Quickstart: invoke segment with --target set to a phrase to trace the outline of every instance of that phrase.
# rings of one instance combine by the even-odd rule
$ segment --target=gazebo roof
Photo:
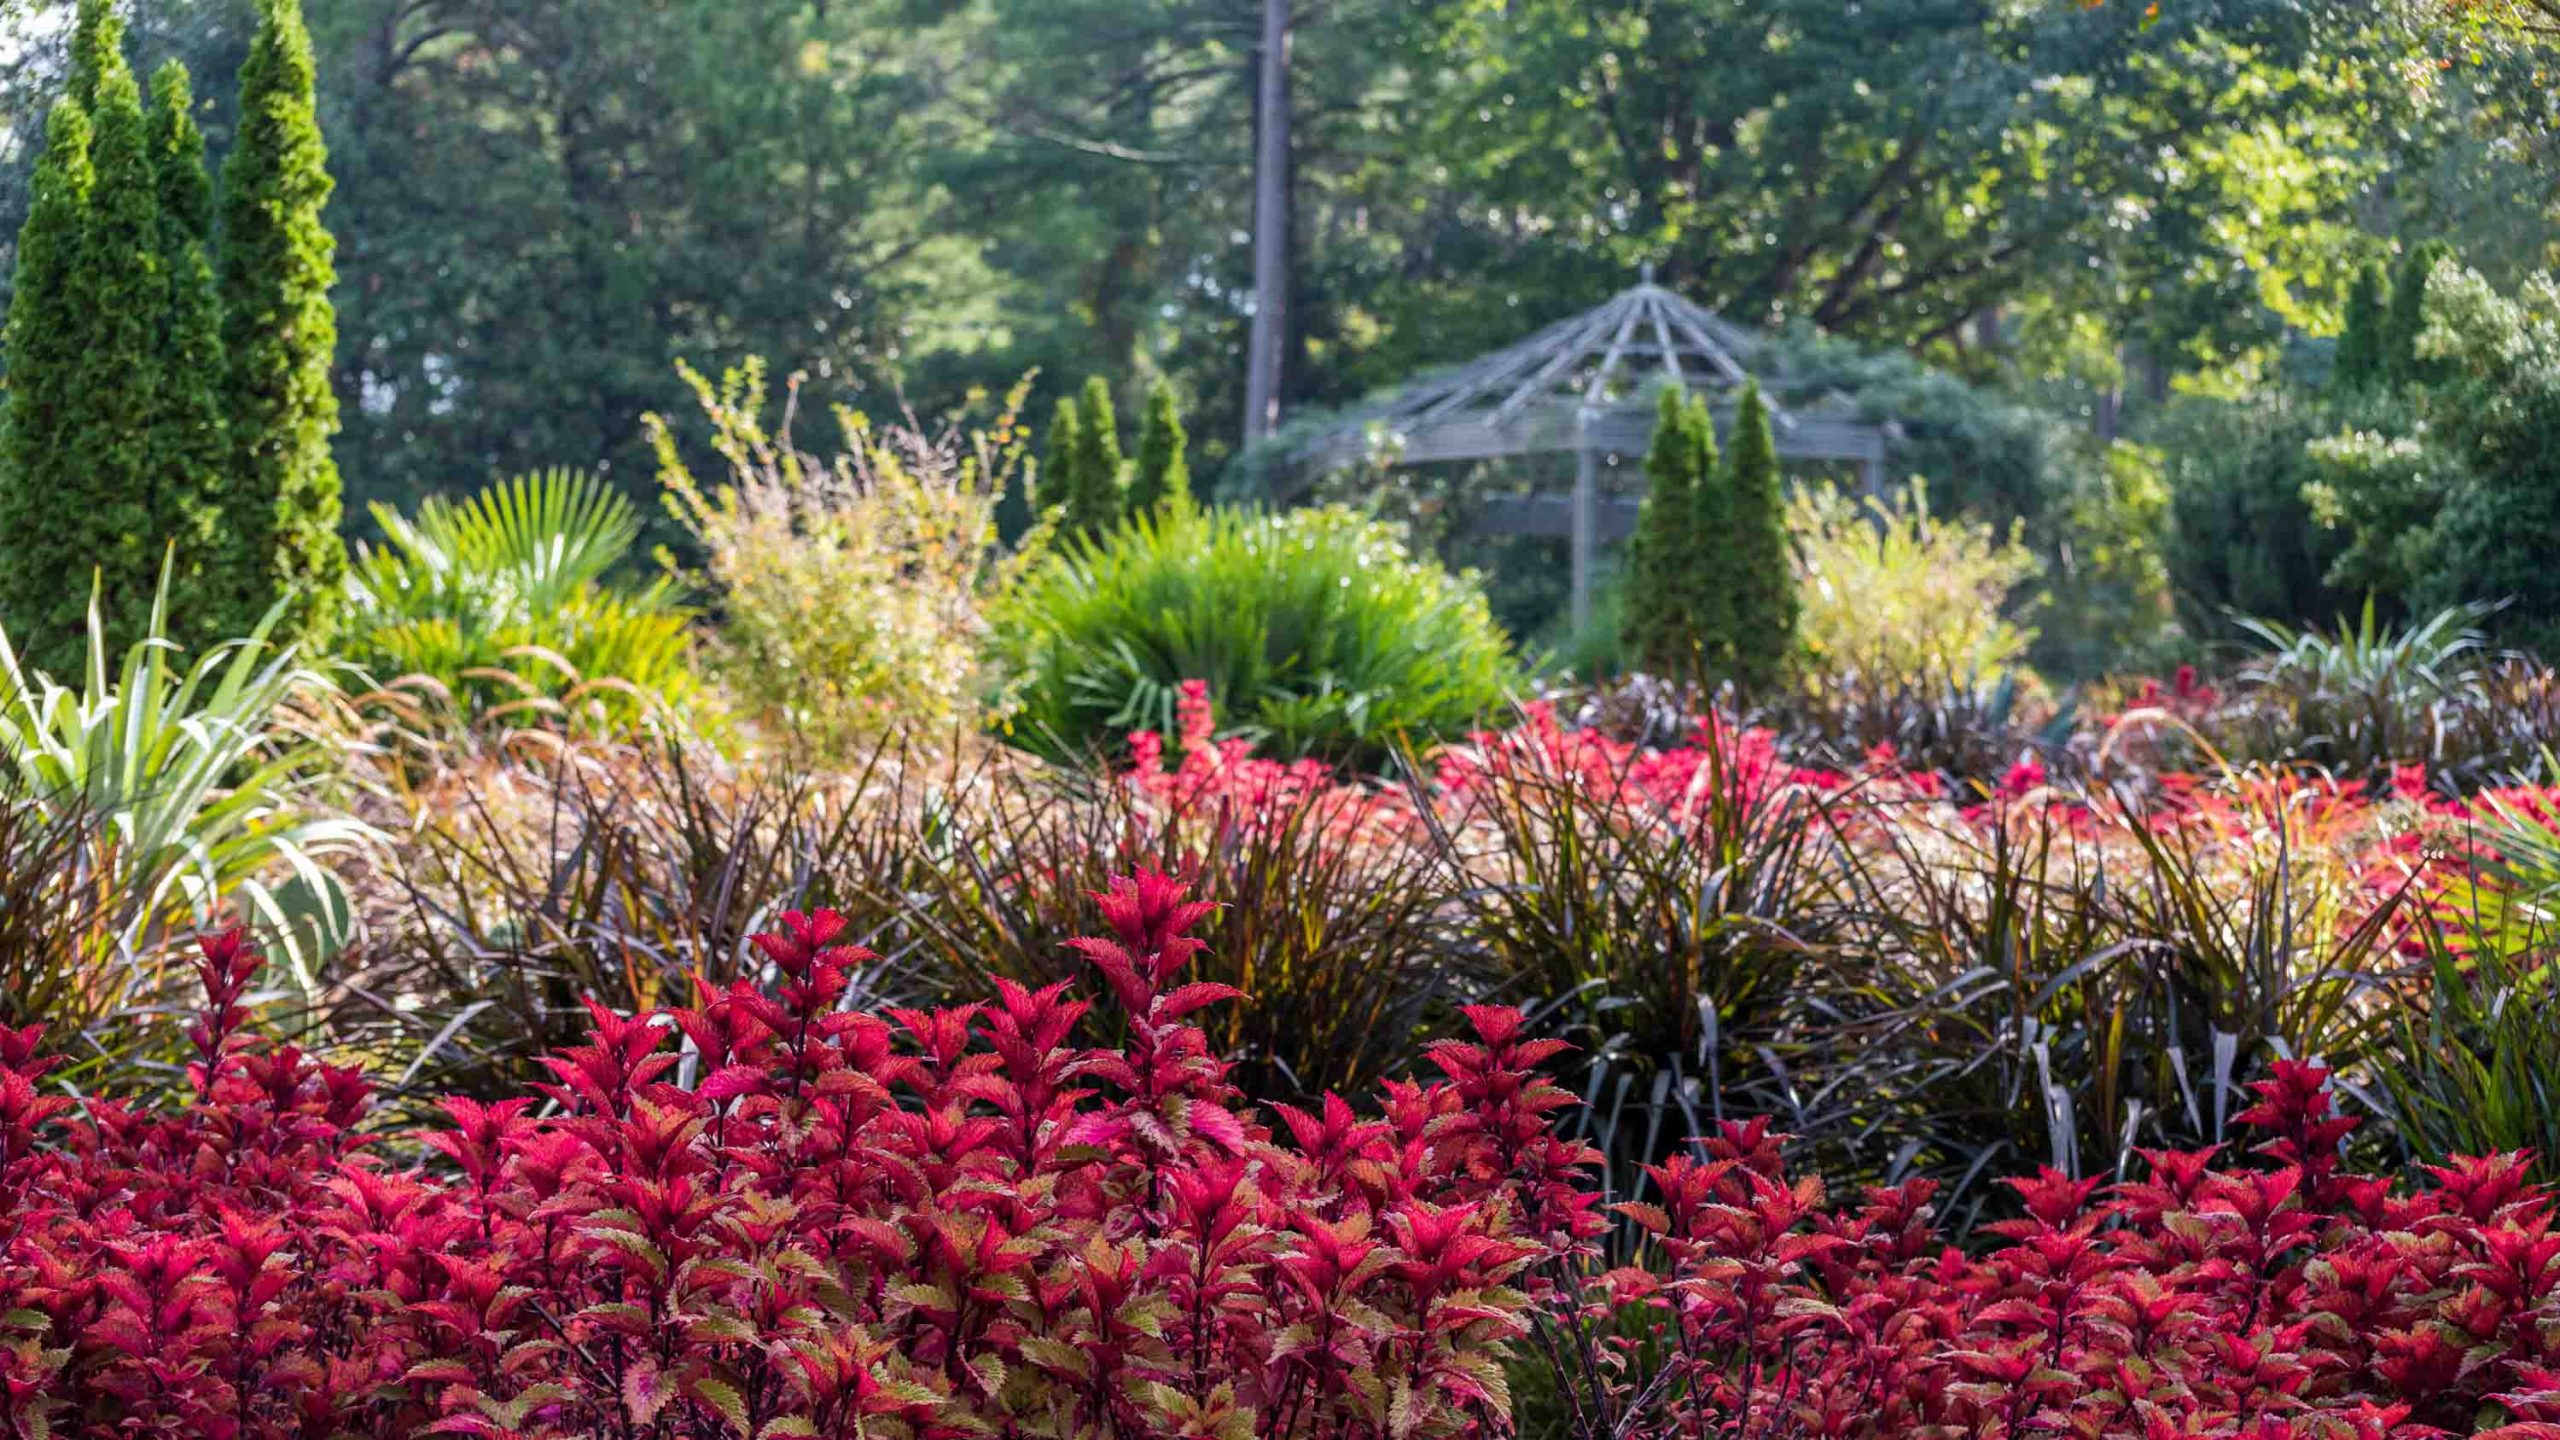
[[[1302,452],[1321,467],[1352,463],[1383,452],[1406,464],[1554,452],[1634,453],[1647,446],[1653,426],[1650,394],[1666,379],[1704,393],[1721,408],[1756,374],[1770,391],[1783,390],[1786,376],[1761,370],[1771,348],[1765,339],[1656,284],[1649,266],[1638,284],[1591,310],[1556,323],[1515,344],[1470,362],[1423,376],[1322,433]],[[1789,412],[1770,402],[1779,451],[1784,455],[1876,465],[1883,459],[1884,429],[1827,404]]]

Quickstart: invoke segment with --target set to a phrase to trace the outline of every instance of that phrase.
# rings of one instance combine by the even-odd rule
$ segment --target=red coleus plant
[[[1380,1107],[1245,1108],[1188,1017],[1236,994],[1181,978],[1203,907],[1163,876],[1139,874],[1100,896],[1111,935],[1081,944],[1125,1018],[1127,1044],[1102,1051],[1071,1043],[1088,1001],[1008,984],[983,1005],[870,1015],[841,1008],[856,951],[834,915],[794,916],[761,940],[767,984],[699,985],[692,1006],[627,1018],[597,1010],[589,1040],[552,1058],[540,1093],[495,1104],[450,1100],[441,1128],[367,1142],[361,1078],[247,1036],[241,1000],[257,961],[235,936],[210,941],[185,1103],[163,1113],[49,1093],[36,1032],[0,1032],[0,1436],[635,1437],[1287,1436],[1315,1440],[1496,1435],[1514,1427],[1505,1361],[1551,1368],[1537,1429],[1587,1437],[1962,1434],[2372,1436],[2501,1427],[2515,1440],[2560,1438],[2560,1247],[2550,1203],[2511,1157],[2451,1165],[2415,1195],[2344,1171],[2322,1072],[2285,1065],[2243,1119],[2268,1138],[2247,1166],[2158,1152],[2145,1178],[2110,1188],[2050,1174],[2017,1183],[2026,1211],[1989,1255],[1955,1253],[1931,1229],[1919,1184],[1834,1211],[1762,1124],[1733,1125],[1649,1174],[1648,1199],[1609,1209],[1588,1187],[1591,1155],[1555,1125],[1576,1102],[1541,1073],[1558,1049],[1503,1007],[1468,1011],[1474,1038],[1432,1047],[1440,1080],[1389,1084]],[[1603,1266],[1612,1223],[1640,1237],[1641,1265]]]
[[[2049,1171],[2013,1182],[2026,1215],[1989,1227],[2006,1245],[1977,1257],[1947,1249],[1926,1224],[1929,1182],[1870,1192],[1854,1210],[1825,1210],[1818,1182],[1788,1176],[1764,1124],[1726,1124],[1700,1151],[1649,1171],[1656,1200],[1617,1207],[1649,1238],[1654,1264],[1611,1270],[1539,1313],[1538,1336],[1568,1378],[1563,1388],[1574,1434],[1838,1436],[1961,1435],[2336,1437],[2494,1433],[2512,1440],[2560,1438],[2560,1297],[2560,1247],[2550,1195],[2526,1184],[2520,1157],[2469,1160],[2430,1172],[2431,1186],[2403,1196],[2386,1180],[2342,1173],[2339,1144],[2357,1122],[2333,1114],[2325,1071],[2285,1061],[2239,1120],[2267,1137],[2249,1167],[2217,1167],[2213,1152],[2144,1152],[2148,1177],[2110,1186]]]
[[[1542,1148],[1545,1098],[1522,1074],[1477,1066],[1441,1084],[1399,1087],[1382,1118],[1358,1118],[1340,1101],[1268,1122],[1244,1109],[1188,1015],[1235,997],[1225,986],[1181,983],[1205,907],[1161,875],[1139,874],[1098,897],[1112,934],[1081,944],[1127,1017],[1127,1044],[1099,1051],[1070,1042],[1088,1002],[1007,983],[984,1005],[873,1015],[839,1008],[863,951],[840,945],[841,919],[793,914],[760,941],[770,983],[700,986],[692,1006],[629,1018],[596,1010],[590,1040],[551,1058],[538,1097],[445,1104],[447,1125],[406,1142],[434,1159],[408,1167],[357,1136],[365,1089],[355,1077],[244,1037],[239,997],[257,962],[233,936],[207,944],[192,1104],[157,1115],[47,1094],[32,1031],[0,1045],[0,1435],[714,1436],[1207,1435],[1446,1436],[1501,1428],[1506,1411],[1500,1344],[1527,1329],[1521,1277],[1551,1246],[1525,1233],[1517,1166]],[[1598,1228],[1568,1184],[1534,1218]]]

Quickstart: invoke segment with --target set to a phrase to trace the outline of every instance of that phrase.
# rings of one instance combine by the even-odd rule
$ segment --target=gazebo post
[[[1590,443],[1591,407],[1586,404],[1577,408],[1575,424],[1576,473],[1571,503],[1570,556],[1570,621],[1572,633],[1578,638],[1587,635],[1591,627],[1597,520],[1597,455]]]

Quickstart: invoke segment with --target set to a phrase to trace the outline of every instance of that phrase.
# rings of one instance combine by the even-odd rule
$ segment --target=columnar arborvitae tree
[[[1072,493],[1081,442],[1081,419],[1076,399],[1063,395],[1058,401],[1044,439],[1036,477],[1036,500],[1039,512],[1064,523],[1067,503]]]
[[[159,322],[168,294],[162,272],[158,185],[139,86],[122,53],[122,22],[111,14],[83,16],[83,70],[94,83],[91,190],[71,273],[81,351],[71,359],[74,408],[64,443],[79,470],[75,516],[66,517],[81,540],[70,570],[53,578],[85,603],[93,574],[110,647],[119,650],[137,636],[150,611],[165,549],[160,527],[160,479],[151,460],[151,429],[159,404]]]
[[[1779,465],[1767,409],[1755,381],[1744,388],[1734,423],[1729,459],[1731,641],[1730,676],[1747,689],[1767,689],[1783,675],[1794,649],[1799,610]]]
[[[232,460],[223,497],[222,554],[227,629],[244,633],[280,601],[286,606],[286,635],[325,636],[337,602],[347,557],[339,537],[340,481],[328,447],[338,419],[329,373],[336,328],[330,301],[334,243],[320,216],[332,188],[313,100],[313,59],[298,0],[258,0],[260,23],[240,73],[239,129],[223,171],[219,286],[227,369],[225,394]]]
[[[2416,342],[2425,325],[2425,304],[2430,276],[2439,262],[2454,253],[2447,243],[2433,239],[2411,247],[2404,256],[2391,287],[2388,310],[2382,326],[2379,365],[2382,380],[2396,387],[2425,381],[2429,367],[2420,362]]]
[[[1629,659],[1651,673],[1685,677],[1696,671],[1699,661],[1698,599],[1697,458],[1694,411],[1677,387],[1665,387],[1660,396],[1655,430],[1644,464],[1647,486],[1627,552],[1620,642]]]
[[[1169,506],[1177,508],[1191,504],[1190,478],[1187,466],[1187,435],[1181,422],[1177,402],[1170,387],[1160,382],[1151,389],[1139,436],[1134,476],[1127,498],[1132,515],[1151,515]]]
[[[70,681],[76,676],[80,615],[87,598],[88,532],[82,514],[83,460],[69,442],[79,414],[79,352],[85,341],[75,275],[94,175],[90,164],[91,126],[83,103],[68,97],[54,106],[32,179],[30,211],[19,235],[15,284],[5,330],[10,392],[0,437],[0,623],[22,660]]]
[[[159,197],[159,260],[167,296],[158,329],[156,367],[161,388],[148,449],[160,492],[158,534],[176,547],[171,614],[191,640],[219,642],[214,545],[228,452],[221,405],[225,370],[220,315],[210,254],[213,198],[187,70],[173,59],[154,75],[149,139]]]
[[[1077,414],[1078,424],[1062,501],[1061,529],[1072,535],[1093,536],[1117,526],[1126,511],[1123,457],[1118,444],[1111,394],[1107,382],[1098,376],[1088,380]]]
[[[1694,650],[1703,680],[1724,674],[1730,667],[1734,618],[1730,582],[1734,557],[1730,480],[1720,458],[1713,414],[1704,396],[1692,396],[1687,405],[1686,439],[1690,447],[1692,549],[1683,563],[1687,568]]]
[[[120,50],[125,24],[114,12],[114,0],[78,0],[74,30],[70,48],[65,94],[94,116],[99,84],[107,66],[109,54]]]
[[[2352,284],[2346,308],[2344,324],[2337,343],[2332,378],[2333,387],[2345,391],[2368,390],[2383,379],[2386,361],[2384,348],[2387,319],[2386,280],[2380,265],[2369,263],[2359,270]]]

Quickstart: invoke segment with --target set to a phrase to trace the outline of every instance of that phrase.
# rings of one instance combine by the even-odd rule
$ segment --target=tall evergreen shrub
[[[156,333],[155,367],[161,387],[147,449],[160,488],[159,533],[175,544],[172,621],[188,639],[208,643],[230,638],[216,628],[219,573],[213,567],[228,453],[222,401],[225,367],[219,305],[211,258],[213,199],[188,71],[173,59],[153,75],[149,141],[159,200],[158,260],[166,294]]]
[[[1690,408],[1678,387],[1665,387],[1659,395],[1656,424],[1644,464],[1647,488],[1626,553],[1620,647],[1635,664],[1656,674],[1684,675],[1695,669],[1698,634],[1692,565],[1697,551],[1695,455]]]
[[[1731,549],[1729,563],[1720,568],[1730,581],[1730,675],[1747,689],[1766,689],[1782,677],[1794,648],[1799,610],[1786,524],[1782,480],[1768,412],[1755,381],[1746,387],[1737,408],[1728,463]]]
[[[1693,650],[1704,680],[1727,674],[1731,663],[1733,607],[1729,581],[1734,561],[1731,484],[1720,457],[1713,414],[1704,396],[1692,396],[1687,405],[1686,439],[1691,451],[1687,467],[1692,478],[1690,531],[1695,539],[1687,560]]]
[[[340,481],[328,447],[338,419],[329,373],[336,326],[330,300],[334,243],[320,216],[332,188],[313,98],[313,57],[298,0],[258,0],[260,23],[240,73],[240,127],[223,172],[219,280],[226,361],[225,411],[230,427],[231,470],[223,501],[220,617],[228,630],[244,634],[271,605],[287,607],[287,635],[325,637],[340,594],[347,558],[339,535]]]
[[[1124,461],[1118,441],[1111,392],[1107,382],[1099,376],[1087,380],[1077,417],[1063,503],[1062,528],[1068,534],[1088,537],[1115,527],[1128,507],[1123,479]]]
[[[31,208],[19,236],[15,285],[5,336],[9,384],[5,424],[0,426],[0,625],[24,662],[62,677],[76,674],[74,642],[86,603],[89,532],[79,512],[83,472],[70,440],[79,415],[79,351],[85,343],[82,300],[74,283],[94,174],[90,160],[92,131],[86,107],[74,96],[53,107],[31,185]]]
[[[2450,245],[2438,239],[2415,244],[2406,252],[2392,284],[2379,346],[2381,379],[2396,387],[2424,383],[2431,378],[2417,356],[2417,340],[2425,325],[2425,306],[2430,277],[2438,263],[2454,254]]]
[[[159,188],[139,86],[122,52],[122,22],[110,14],[94,22],[95,54],[83,62],[94,76],[92,188],[73,270],[83,348],[75,360],[76,418],[63,440],[85,478],[75,493],[74,524],[87,541],[70,581],[77,591],[94,575],[110,650],[119,650],[139,636],[152,607],[164,554],[164,519],[178,497],[164,488],[152,462],[152,429],[160,404],[159,325],[168,290],[160,268]]]
[[[1129,511],[1134,515],[1151,515],[1169,505],[1182,506],[1192,501],[1187,463],[1187,436],[1180,418],[1178,404],[1170,387],[1160,382],[1151,389],[1141,425],[1135,468],[1128,496]]]
[[[1050,515],[1063,523],[1068,500],[1073,490],[1082,430],[1079,408],[1074,396],[1060,396],[1043,439],[1043,447],[1037,466],[1035,499],[1039,513]]]
[[[2387,285],[2381,266],[2369,263],[2359,270],[2350,289],[2343,327],[2337,345],[2332,377],[2333,388],[2349,392],[2369,389],[2386,377],[2385,333],[2389,323]]]

